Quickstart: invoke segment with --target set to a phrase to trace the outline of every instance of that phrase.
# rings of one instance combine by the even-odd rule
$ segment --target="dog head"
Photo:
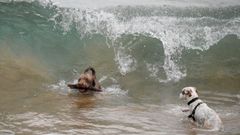
[[[95,70],[91,67],[90,67],[86,69],[83,74],[81,74],[79,79],[78,80],[78,85],[81,87],[94,87],[95,85],[95,78],[96,80]]]
[[[187,100],[187,101],[192,99],[198,97],[198,92],[196,88],[194,87],[186,87],[182,89],[182,93],[181,91],[179,98],[180,96],[180,100],[181,99]]]

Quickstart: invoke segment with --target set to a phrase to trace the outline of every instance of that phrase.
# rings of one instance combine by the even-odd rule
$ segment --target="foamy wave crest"
[[[41,5],[44,6],[48,6],[53,5],[51,0],[1,0],[0,2],[10,3],[13,2],[26,2],[31,3],[36,2]]]
[[[116,40],[123,35],[128,35],[126,34],[134,35],[138,34],[158,39],[163,45],[165,58],[163,67],[167,78],[156,78],[164,82],[173,81],[177,81],[186,76],[186,70],[183,65],[180,64],[181,56],[183,50],[190,50],[195,49],[205,51],[224,37],[229,34],[233,34],[240,35],[240,23],[239,18],[222,19],[211,17],[189,17],[167,16],[141,16],[128,14],[126,15],[120,13],[118,14],[114,13],[110,10],[106,10],[102,9],[98,10],[64,9],[59,14],[63,18],[59,23],[67,33],[71,29],[72,25],[79,32],[81,36],[86,36],[97,33],[105,36],[112,41],[112,46],[115,51],[115,57],[120,73],[124,75],[137,69],[139,61],[136,60],[127,47],[125,48],[123,44]],[[158,71],[155,68],[153,72],[150,68],[149,71],[153,73]],[[128,19],[120,19],[122,18],[130,18]],[[155,66],[156,68],[157,62]]]

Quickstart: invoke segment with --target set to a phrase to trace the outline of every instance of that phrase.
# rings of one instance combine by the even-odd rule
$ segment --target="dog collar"
[[[189,105],[199,99],[198,98],[197,96],[196,98],[194,98],[187,103]]]
[[[204,102],[199,102],[194,108],[192,112],[188,117],[188,118],[192,118],[194,122],[195,120],[196,122],[195,116],[194,118],[195,112],[198,106],[202,104]]]

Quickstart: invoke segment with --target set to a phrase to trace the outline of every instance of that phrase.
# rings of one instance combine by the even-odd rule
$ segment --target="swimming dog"
[[[89,68],[85,69],[83,73],[81,74],[77,84],[68,84],[68,88],[69,87],[73,89],[78,89],[79,91],[79,92],[83,93],[87,93],[91,91],[95,91],[98,92],[102,91],[101,88],[100,84],[99,83],[96,78],[96,72],[94,68],[90,67],[87,67]]]
[[[189,111],[190,111],[188,118],[198,126],[201,127],[213,130],[219,130],[223,128],[222,122],[218,114],[205,103],[200,99],[198,97],[198,92],[196,88],[194,87],[186,87],[184,88],[183,88],[181,93],[180,94],[180,98],[186,100],[189,107],[189,109],[187,110],[183,110],[184,112]]]

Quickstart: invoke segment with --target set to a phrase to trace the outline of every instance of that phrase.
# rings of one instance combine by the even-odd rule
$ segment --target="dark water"
[[[124,1],[117,4],[112,1],[108,3],[95,4],[85,1],[65,1],[57,0],[52,2],[44,1],[21,1],[17,2],[1,1],[0,6],[0,112],[0,134],[131,134],[240,134],[240,116],[240,6],[237,1],[220,2],[211,7],[212,1],[186,4],[182,1],[174,2],[165,1],[153,2],[140,1],[139,4],[132,4],[133,1]],[[186,105],[178,97],[180,90],[186,86],[194,86],[198,88],[201,98],[220,115],[223,121],[225,130],[221,132],[199,131],[194,130],[192,125],[186,119],[186,115],[180,111]],[[80,73],[91,64],[97,71],[97,76],[105,91],[94,96],[84,96],[70,90],[66,87],[67,83],[76,81]]]

